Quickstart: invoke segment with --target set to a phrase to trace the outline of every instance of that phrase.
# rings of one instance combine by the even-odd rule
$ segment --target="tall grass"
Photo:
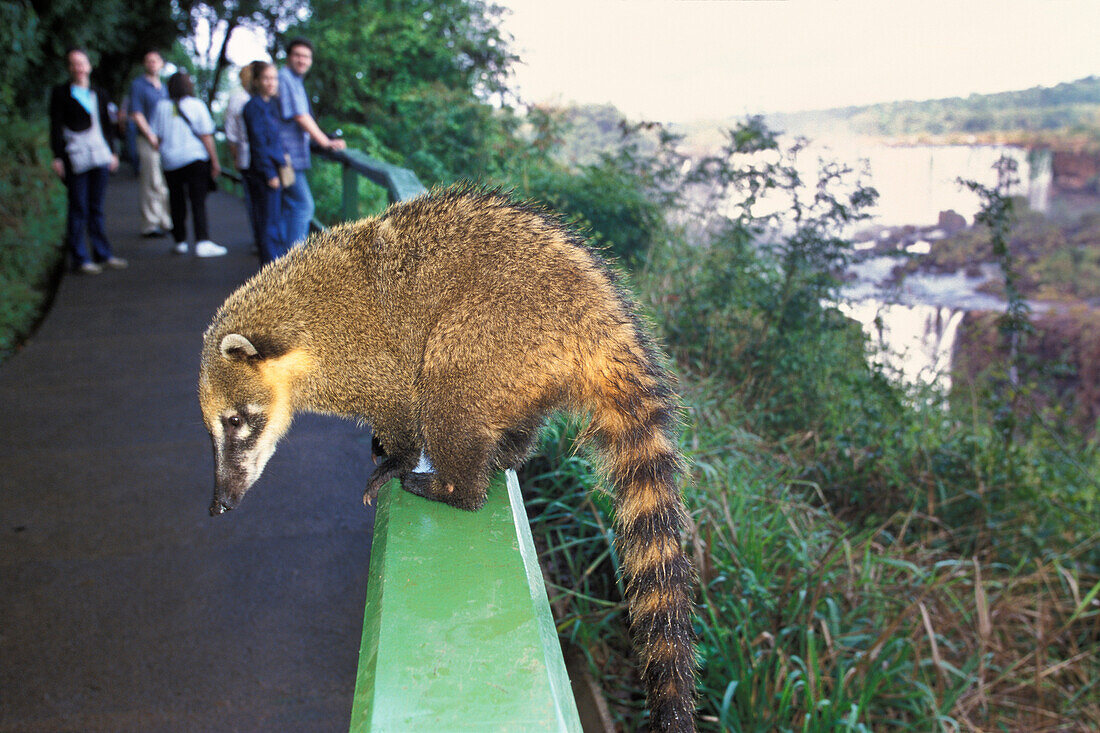
[[[1100,578],[1076,559],[1089,544],[1052,558],[1032,557],[1007,563],[953,553],[941,536],[912,538],[907,525],[928,519],[915,510],[903,511],[873,527],[854,527],[832,514],[819,486],[798,479],[801,468],[782,448],[737,427],[742,409],[714,383],[702,380],[685,385],[691,420],[682,442],[695,467],[685,497],[693,521],[687,545],[699,573],[700,727],[705,730],[751,731],[900,730],[1095,730],[1100,724]],[[611,524],[611,501],[593,485],[592,467],[569,447],[577,427],[558,421],[547,431],[541,455],[527,466],[523,479],[536,536],[541,546],[561,635],[586,652],[622,726],[629,730],[644,726],[641,689],[633,671]]]

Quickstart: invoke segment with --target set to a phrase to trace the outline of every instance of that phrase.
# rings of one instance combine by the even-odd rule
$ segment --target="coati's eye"
[[[227,422],[231,427],[238,428],[244,423],[243,419],[238,415],[232,415],[227,418]]]

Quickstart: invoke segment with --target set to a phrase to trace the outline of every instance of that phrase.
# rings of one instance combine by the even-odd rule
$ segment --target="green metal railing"
[[[386,190],[389,203],[412,199],[428,191],[412,171],[373,158],[357,150],[331,151],[314,147],[310,152],[315,156],[339,164],[341,168],[341,220],[348,221],[359,218],[359,179],[363,177]],[[222,163],[222,177],[243,188],[242,176],[237,172],[223,149],[220,156]],[[319,231],[325,229],[325,224],[315,218],[312,222],[312,228]],[[216,137],[219,146],[225,146],[224,133],[220,131]]]
[[[361,650],[350,725],[351,731],[582,731],[515,473],[507,470],[492,482],[485,507],[476,512],[466,512],[404,492],[394,480],[380,491],[375,521]]]
[[[331,151],[313,147],[312,152],[315,156],[340,164],[342,169],[341,176],[342,189],[341,206],[343,220],[353,220],[359,217],[358,207],[359,197],[359,178],[363,177],[386,189],[390,203],[411,199],[426,192],[426,189],[412,171],[374,159],[357,150]]]
[[[511,731],[582,731],[516,476],[510,471],[500,474],[491,485],[486,506],[478,512],[465,512],[403,492],[395,479],[380,491],[376,506],[362,638],[350,726],[351,732],[488,730]],[[342,219],[358,219],[360,176],[386,189],[390,203],[414,198],[427,191],[411,171],[378,161],[358,151],[313,151],[316,156],[342,165]]]

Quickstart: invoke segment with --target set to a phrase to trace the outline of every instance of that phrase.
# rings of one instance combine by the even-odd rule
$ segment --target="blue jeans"
[[[104,166],[79,174],[68,173],[65,183],[68,190],[68,217],[66,242],[75,267],[94,261],[101,262],[111,257],[111,249],[106,237],[103,215],[103,203],[109,176],[108,168]],[[85,230],[87,230],[92,247],[91,257],[85,245]]]
[[[283,192],[281,188],[271,188],[262,173],[249,170],[245,173],[246,188],[248,192],[252,217],[259,233],[259,254],[261,263],[267,263],[285,254],[288,248],[284,242],[281,209]]]
[[[288,248],[300,243],[308,236],[310,224],[314,214],[314,201],[306,177],[306,170],[295,170],[295,182],[290,186],[282,189],[282,217],[284,224],[284,242]]]

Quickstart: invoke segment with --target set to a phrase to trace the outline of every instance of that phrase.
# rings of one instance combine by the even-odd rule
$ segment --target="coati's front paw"
[[[362,501],[364,506],[372,506],[377,497],[378,489],[369,483],[364,492]]]
[[[374,471],[368,481],[363,496],[363,502],[364,506],[371,506],[376,499],[380,489],[392,476],[383,475],[386,473],[379,468]]]
[[[377,496],[380,489],[390,480],[402,474],[405,469],[403,463],[394,457],[388,457],[373,472],[369,478],[363,497],[363,502],[366,507],[372,505]]]

